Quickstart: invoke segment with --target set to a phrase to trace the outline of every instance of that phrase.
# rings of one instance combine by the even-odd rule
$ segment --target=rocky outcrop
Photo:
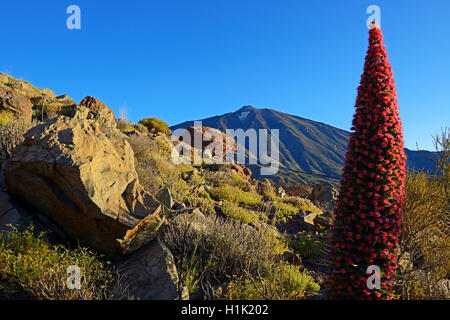
[[[332,185],[328,183],[321,183],[315,185],[310,195],[310,199],[314,202],[318,202],[323,203],[329,206],[331,208],[329,209],[334,209],[335,205],[339,192],[337,188],[336,188]]]
[[[246,167],[242,164],[233,163],[231,166],[231,169],[235,171],[236,171],[237,174],[246,179],[250,179],[252,172],[249,168]]]
[[[25,141],[14,150],[14,156],[10,161],[4,173],[8,191],[29,205],[43,213],[71,238],[76,239],[112,257],[118,256],[135,250],[154,239],[164,220],[161,214],[161,205],[153,196],[145,191],[139,183],[134,164],[134,154],[125,136],[116,129],[114,115],[107,109],[101,109],[95,115],[88,108],[80,107],[73,117],[60,116],[29,130],[25,135]]]
[[[26,97],[18,94],[11,88],[5,85],[0,84],[0,112],[4,110],[9,111],[18,116],[18,118],[23,120],[30,123],[32,116],[32,104],[30,100]]]
[[[170,191],[171,190],[167,188],[163,188],[156,193],[156,197],[166,208],[170,209],[175,205],[174,200]]]
[[[86,96],[80,103],[80,107],[84,107],[88,108],[91,112],[96,113],[103,109],[106,109],[111,112],[113,111],[101,101],[93,97],[90,96]]]
[[[174,300],[178,298],[178,276],[173,256],[169,250],[161,240],[157,239],[135,252],[118,267],[118,272],[121,276],[121,284],[126,288],[131,298],[139,300]]]
[[[207,162],[216,157],[216,140],[218,136],[222,140],[220,141],[222,149],[221,150],[222,153],[220,161],[226,158],[226,154],[234,154],[237,149],[237,145],[234,139],[228,136],[223,132],[214,128],[203,126],[193,126],[186,128],[183,135],[180,139],[180,141],[175,141],[176,144],[180,144],[177,148],[182,148],[191,152],[191,157],[194,157],[194,153],[200,159],[202,159]]]

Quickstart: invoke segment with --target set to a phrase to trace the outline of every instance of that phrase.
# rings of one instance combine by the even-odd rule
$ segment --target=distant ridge
[[[200,120],[203,125],[221,130],[242,128],[244,131],[250,128],[259,129],[279,129],[280,147],[280,161],[281,165],[278,174],[267,177],[275,182],[292,183],[307,183],[330,182],[335,184],[339,182],[346,152],[347,143],[349,138],[350,132],[322,123],[303,118],[271,109],[258,109],[251,106],[245,106],[236,111]],[[436,154],[428,151],[419,152],[405,149],[408,157],[408,166],[415,169],[432,171],[434,167],[433,161],[429,160]],[[193,125],[195,121],[187,121],[170,127],[170,129],[186,128]],[[257,165],[248,165],[254,172],[254,177],[259,179]]]

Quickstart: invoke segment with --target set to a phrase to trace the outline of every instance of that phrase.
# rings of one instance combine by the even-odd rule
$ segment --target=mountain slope
[[[203,125],[219,129],[223,131],[227,129],[241,129],[246,130],[250,128],[259,129],[279,129],[280,149],[280,161],[281,165],[278,174],[272,177],[267,177],[278,182],[301,183],[331,182],[336,184],[340,178],[345,156],[349,132],[323,123],[317,122],[270,109],[257,109],[250,106],[246,106],[234,112],[201,120]],[[424,158],[418,152],[406,149],[409,168],[432,170],[433,166],[432,161]],[[171,127],[171,129],[186,128],[193,125],[195,121],[187,121]],[[259,177],[259,170],[255,170],[258,165],[248,165],[254,172],[254,177]],[[433,153],[425,152],[427,156],[433,157]]]

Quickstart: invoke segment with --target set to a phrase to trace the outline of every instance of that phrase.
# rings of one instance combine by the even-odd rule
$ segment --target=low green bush
[[[172,131],[171,131],[166,123],[158,118],[150,117],[151,118],[146,118],[139,121],[138,123],[146,127],[150,133],[162,133],[167,135],[171,134]]]
[[[249,191],[244,191],[236,187],[235,187],[226,184],[213,188],[210,191],[212,198],[219,201],[222,200],[230,200],[244,205],[253,206],[257,207],[257,206],[261,205],[262,201],[262,197],[255,192]]]
[[[2,290],[12,294],[19,290],[23,290],[38,299],[87,299],[104,299],[110,297],[115,278],[109,263],[100,256],[85,248],[79,247],[73,250],[69,250],[61,245],[52,245],[46,238],[44,233],[37,234],[32,225],[24,230],[15,228],[0,241],[0,279],[3,284]],[[72,265],[77,265],[81,271],[81,290],[71,290],[67,288],[67,268]]]
[[[222,211],[225,216],[231,219],[242,223],[249,224],[253,222],[258,219],[258,215],[254,212],[243,208],[238,206],[236,203],[229,201],[223,201],[221,208]]]

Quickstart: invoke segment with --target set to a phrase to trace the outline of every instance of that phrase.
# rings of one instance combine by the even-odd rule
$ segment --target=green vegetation
[[[450,211],[450,172],[449,168],[450,156],[450,136],[447,130],[443,130],[442,134],[434,137],[435,146],[439,156],[436,161],[436,170],[433,175],[425,172],[409,171],[405,183],[406,198],[403,209],[402,221],[403,225],[400,239],[399,268],[396,280],[396,293],[404,299],[435,299],[450,298],[445,292],[443,284],[448,278],[448,272],[450,268],[450,235],[449,231]]]
[[[12,123],[12,122],[17,120],[17,118],[15,114],[11,112],[6,110],[2,110],[1,112],[0,110],[0,124],[1,126]]]
[[[243,277],[232,281],[228,293],[232,299],[243,300],[281,300],[302,299],[309,293],[320,290],[320,286],[314,282],[312,278],[305,272],[300,271],[301,268],[287,264],[282,263],[274,266],[267,267],[264,276],[260,275],[254,278]]]
[[[254,212],[243,208],[238,206],[236,203],[229,201],[223,201],[221,208],[224,215],[229,218],[236,221],[247,224],[249,224],[253,222],[257,219],[258,219],[258,215]]]
[[[150,117],[151,118],[146,118],[139,121],[139,125],[140,124],[144,126],[148,129],[148,132],[156,134],[158,133],[162,133],[166,135],[170,135],[172,131],[171,131],[166,123],[158,118]]]
[[[23,142],[24,138],[23,136],[32,126],[36,125],[36,121],[30,124],[17,120],[13,113],[2,111],[0,114],[0,160],[8,159],[12,157],[14,148],[18,145]]]
[[[225,184],[220,186],[212,188],[210,191],[212,198],[216,200],[230,200],[236,202],[240,204],[251,206],[259,206],[263,197],[255,192],[249,191],[244,191],[236,187]]]
[[[2,289],[12,294],[23,290],[30,295],[38,299],[104,299],[110,297],[111,291],[114,284],[114,277],[108,262],[104,262],[102,258],[85,248],[79,247],[73,250],[69,250],[61,245],[52,245],[46,238],[44,233],[36,234],[33,225],[24,230],[13,229],[0,243],[0,281]],[[67,289],[67,268],[71,265],[76,265],[80,267],[81,273],[81,291]]]
[[[289,245],[294,251],[294,252],[299,254],[303,258],[311,258],[315,259],[319,257],[322,251],[326,246],[326,241],[328,240],[309,234],[303,234],[295,240],[291,241]]]

